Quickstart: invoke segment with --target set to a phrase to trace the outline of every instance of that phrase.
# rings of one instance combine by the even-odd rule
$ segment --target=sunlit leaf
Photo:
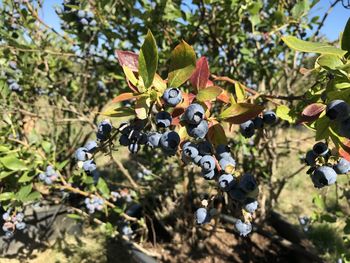
[[[191,77],[190,80],[192,87],[194,87],[196,91],[197,91],[203,88],[207,87],[207,82],[208,84],[210,74],[208,62],[206,57],[201,57],[196,63],[196,68]]]
[[[211,87],[210,87],[202,89],[199,90],[197,95],[196,98],[197,100],[201,101],[205,101],[209,100],[209,101],[217,98],[223,91],[223,89],[217,86],[213,86]]]
[[[237,104],[233,104],[222,112],[220,115],[220,118],[228,122],[235,124],[239,124],[251,119],[257,116],[263,111],[264,107],[260,105],[256,105],[247,103],[235,103]]]
[[[131,70],[135,72],[139,71],[138,70],[138,54],[128,51],[116,50],[116,56],[121,66],[126,66]]]

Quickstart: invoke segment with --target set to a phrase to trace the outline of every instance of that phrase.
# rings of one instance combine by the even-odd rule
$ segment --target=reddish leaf
[[[134,72],[138,72],[138,54],[134,53],[135,52],[128,51],[116,50],[116,56],[121,66],[127,66],[128,68]]]
[[[319,103],[314,103],[309,105],[303,110],[303,111],[299,120],[298,119],[298,123],[308,122],[312,122],[318,119],[319,117],[326,107],[326,105]]]
[[[208,131],[207,138],[210,142],[216,146],[220,144],[227,144],[227,140],[224,129],[220,123],[214,122],[215,123],[211,123]]]
[[[227,104],[228,103],[230,102],[230,97],[229,93],[225,90],[216,98],[219,100]]]
[[[208,61],[207,61],[206,57],[201,57],[196,63],[196,68],[190,79],[191,85],[195,88],[196,92],[200,89],[204,88],[206,87],[209,80],[209,76],[210,76]]]
[[[342,143],[340,149],[339,147],[339,152],[340,156],[341,156],[347,160],[350,161],[350,140],[348,140],[344,143]]]
[[[208,80],[206,86],[207,87],[214,86],[214,83],[210,80]]]
[[[138,96],[133,93],[123,93],[114,98],[112,102],[115,102],[113,103],[124,101],[129,100],[136,97],[136,96]]]

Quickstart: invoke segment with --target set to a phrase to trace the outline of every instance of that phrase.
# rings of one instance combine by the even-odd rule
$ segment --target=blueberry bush
[[[181,234],[181,240],[202,241],[223,229],[244,244],[256,233],[272,240],[277,240],[268,222],[287,182],[308,166],[306,183],[317,188],[313,201],[315,206],[311,216],[298,218],[305,233],[317,223],[327,223],[341,229],[342,241],[335,249],[334,258],[350,262],[349,174],[350,170],[350,82],[349,77],[350,19],[341,35],[339,43],[327,44],[320,32],[328,12],[321,18],[308,13],[319,1],[181,1],[117,1],[102,1],[66,0],[55,8],[61,24],[61,31],[51,27],[40,17],[41,1],[4,1],[0,7],[0,71],[1,108],[0,141],[0,196],[3,232],[7,243],[15,239],[18,231],[27,231],[26,212],[36,206],[62,204],[68,208],[67,217],[100,226],[107,236],[128,241],[137,249],[160,260],[167,261],[160,253],[144,248],[143,243],[170,243],[173,237]],[[289,140],[280,144],[279,137],[289,129],[299,133],[302,125],[314,132],[311,140],[315,141],[312,149],[302,149],[301,167],[280,167],[280,160],[292,154]],[[335,201],[326,198],[330,191],[337,193]],[[336,0],[330,8],[341,2]]]

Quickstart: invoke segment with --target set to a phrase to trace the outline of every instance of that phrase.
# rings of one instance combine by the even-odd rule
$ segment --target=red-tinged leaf
[[[339,152],[340,156],[341,156],[347,160],[350,161],[350,140],[347,140],[344,144],[343,142],[340,148],[339,147]]]
[[[207,87],[214,86],[214,85],[213,81],[209,80],[208,79],[206,86]]]
[[[208,62],[206,57],[201,57],[196,63],[196,68],[190,79],[191,84],[195,89],[196,92],[201,89],[206,87],[209,80],[209,77],[210,75]]]
[[[133,92],[138,93],[139,93],[139,92],[136,86],[135,86],[127,79],[126,78],[127,82],[127,83],[129,87]]]
[[[214,146],[218,146],[220,144],[227,144],[227,138],[224,129],[220,123],[215,122],[211,124],[208,131],[207,138]]]
[[[227,122],[235,124],[240,124],[251,119],[252,119],[257,116],[263,111],[264,107],[260,105],[258,105],[247,103],[237,103],[232,105],[226,109],[220,114],[220,118]]]
[[[230,102],[230,97],[229,93],[225,90],[216,98],[219,100],[227,104],[228,103]]]
[[[207,108],[206,112],[206,114],[207,112],[210,117],[210,112],[212,107],[212,103],[209,101],[204,101],[203,103],[205,104]]]
[[[319,117],[326,107],[326,105],[319,103],[314,103],[309,105],[303,110],[303,111],[299,120],[298,119],[298,123],[308,122],[312,122],[318,119]]]
[[[131,70],[134,72],[138,72],[138,54],[134,53],[135,52],[128,51],[116,50],[116,56],[121,66],[126,66]]]
[[[120,102],[132,99],[133,98],[137,97],[138,96],[133,93],[123,93],[119,95],[112,100],[112,102],[117,103],[115,102]]]

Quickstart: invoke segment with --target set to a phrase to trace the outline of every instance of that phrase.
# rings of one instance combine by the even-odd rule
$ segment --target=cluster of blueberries
[[[7,79],[7,84],[8,84],[11,91],[18,92],[22,92],[23,90],[22,88],[14,78],[10,77],[8,78]],[[17,73],[21,71],[17,68],[17,64],[16,62],[11,60],[10,62],[9,60],[8,66]]]
[[[350,138],[350,108],[349,104],[342,100],[333,100],[327,105],[326,110],[326,115],[330,120],[335,121],[338,126],[339,135],[344,136],[342,137]]]
[[[58,179],[58,174],[50,164],[48,167],[47,165],[46,171],[44,173],[40,173],[38,176],[40,180],[44,182],[45,184],[50,185],[55,181]]]
[[[16,229],[19,230],[23,230],[26,226],[25,222],[23,222],[24,216],[24,215],[22,212],[14,213],[11,215],[11,209],[10,209],[2,215],[3,220],[5,221],[2,227],[3,231],[5,232],[5,236],[6,238],[10,238],[13,237],[14,232]]]
[[[253,214],[258,207],[258,203],[254,198],[257,193],[257,183],[253,176],[248,173],[238,176],[234,174],[236,163],[232,156],[229,148],[224,145],[219,145],[216,150],[216,159],[211,155],[213,154],[211,145],[206,142],[202,142],[197,145],[185,143],[183,147],[183,160],[185,159],[187,164],[191,159],[191,161],[200,165],[202,169],[204,178],[209,180],[217,178],[219,187],[222,191],[227,192],[231,200],[237,204],[237,206],[243,208],[246,213]],[[204,224],[209,222],[211,218],[211,213],[205,208],[199,208],[195,214],[197,224]],[[245,236],[251,232],[252,228],[250,223],[237,219],[235,225],[237,231],[243,236]],[[220,173],[216,167],[216,160],[218,160],[220,171]],[[203,149],[203,144],[205,151],[201,150]]]
[[[101,211],[103,209],[104,205],[104,200],[102,198],[95,196],[85,198],[84,202],[90,214],[92,214],[96,211],[95,210]]]
[[[344,158],[340,158],[335,164],[329,162],[331,155],[331,153],[326,144],[322,142],[319,142],[314,145],[312,150],[310,150],[306,153],[305,162],[311,167],[308,172],[311,176],[312,182],[316,188],[321,188],[325,186],[331,185],[335,183],[337,178],[337,174],[347,174],[350,170],[350,162]]]
[[[21,16],[19,12],[18,13],[17,9],[13,9],[12,13],[9,15],[11,15],[10,24],[11,29],[15,30],[19,28],[19,26],[18,21]]]
[[[256,129],[262,129],[264,125],[264,124],[271,125],[277,122],[277,116],[275,112],[270,110],[265,112],[264,112],[262,117],[258,116],[251,120],[249,120],[241,124],[240,125],[240,131],[242,135],[246,138],[251,138],[254,134]]]
[[[87,27],[91,26],[93,27],[97,25],[97,23],[95,19],[94,20],[94,15],[92,11],[79,10],[77,13],[78,19],[79,17],[79,23],[84,26],[82,27]]]

